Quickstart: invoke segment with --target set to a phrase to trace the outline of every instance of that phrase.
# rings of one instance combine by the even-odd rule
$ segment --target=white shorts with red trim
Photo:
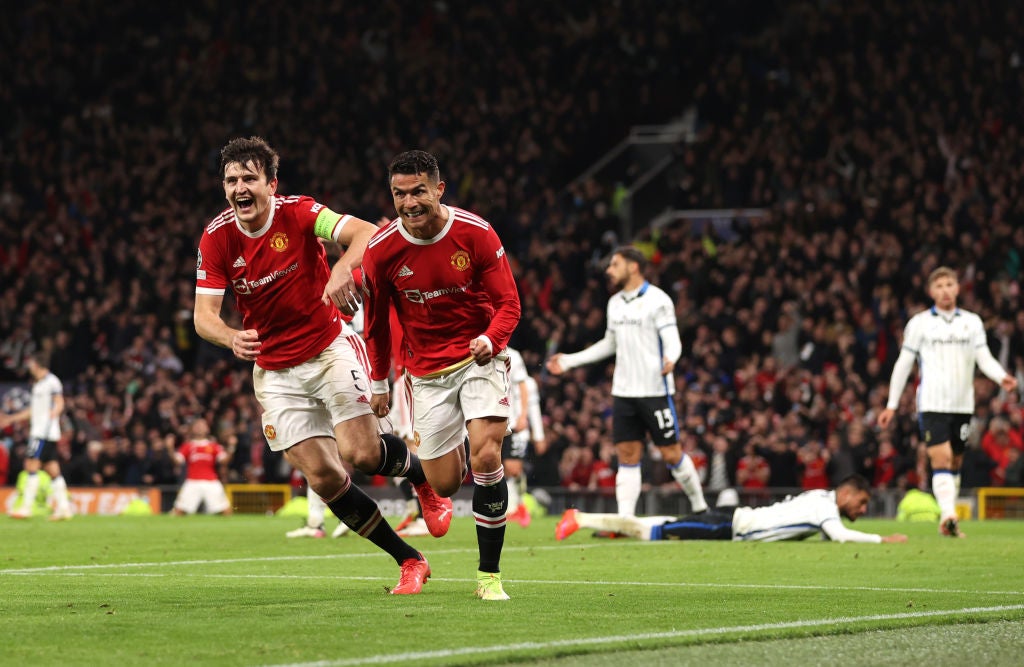
[[[338,337],[319,355],[294,367],[271,371],[254,366],[253,377],[256,397],[263,409],[262,421],[264,434],[272,451],[281,451],[312,437],[334,437],[334,426],[342,422],[372,413],[370,406],[369,375],[366,369],[367,356],[364,341],[347,326]]]
[[[446,375],[428,378],[412,377],[413,412],[415,417],[415,439],[418,444],[418,455],[421,460],[436,459],[463,445],[466,435],[466,424],[469,420],[488,417],[509,418],[510,402],[508,397],[509,379],[506,359],[500,356],[482,366],[470,363]]]

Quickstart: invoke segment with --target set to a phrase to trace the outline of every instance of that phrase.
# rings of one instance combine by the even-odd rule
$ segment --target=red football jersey
[[[179,449],[178,453],[185,459],[187,472],[186,477],[193,480],[218,480],[217,464],[220,459],[226,457],[226,452],[219,443],[209,440],[186,441]]]
[[[250,234],[239,225],[232,209],[227,209],[209,223],[200,239],[197,266],[197,294],[221,295],[230,285],[243,319],[243,329],[256,329],[263,347],[255,363],[266,370],[277,370],[297,365],[319,354],[339,335],[342,326],[339,311],[332,305],[324,305],[320,299],[330,274],[324,248],[318,237],[336,240],[341,229],[350,216],[341,216],[306,196],[274,196],[270,220],[258,233]]]
[[[448,223],[434,239],[424,240],[411,237],[398,218],[379,230],[371,240],[363,258],[364,282],[368,284],[364,332],[370,356],[372,380],[387,379],[391,363],[391,329],[389,310],[393,303],[402,331],[402,357],[409,372],[415,376],[422,376],[448,367],[469,357],[469,341],[481,335],[489,337],[495,355],[506,347],[520,317],[520,304],[514,279],[501,241],[490,225],[476,214],[448,205]]]

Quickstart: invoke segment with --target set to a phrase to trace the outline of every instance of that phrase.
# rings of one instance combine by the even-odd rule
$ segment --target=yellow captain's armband
[[[314,234],[318,237],[330,241],[335,241],[334,236],[336,229],[343,216],[325,207],[319,212],[314,223]]]

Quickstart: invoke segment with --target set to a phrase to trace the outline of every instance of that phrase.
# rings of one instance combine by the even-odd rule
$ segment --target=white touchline
[[[846,617],[816,619],[715,628],[704,628],[678,631],[557,640],[546,642],[527,642],[489,646],[480,646],[431,651],[412,652],[334,660],[274,665],[269,667],[354,667],[365,665],[404,663],[420,660],[495,653],[529,649],[541,649],[580,646],[590,646],[621,642],[655,640],[692,637],[703,637],[770,630],[813,627],[825,625],[848,625],[861,622],[916,619],[964,614],[989,613],[1024,610],[1024,605],[1005,605],[989,607],[974,607],[957,609]]]
[[[60,565],[26,568],[0,569],[0,575],[21,575],[45,573],[82,571],[106,569],[159,567],[172,566],[188,566],[204,564],[219,564],[319,560],[339,560],[351,558],[374,558],[391,559],[385,552],[366,552],[324,555],[278,556],[233,558],[200,560],[164,561],[69,565]],[[507,553],[523,551],[527,552],[564,549],[560,546],[536,546],[532,547],[505,547],[502,553]],[[459,549],[431,550],[431,554],[476,554],[478,550],[474,549]],[[606,545],[586,545],[578,548],[600,548]]]

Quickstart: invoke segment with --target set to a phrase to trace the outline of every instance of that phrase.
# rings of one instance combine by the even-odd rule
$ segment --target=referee
[[[905,327],[902,349],[892,372],[886,409],[879,413],[878,424],[884,429],[891,423],[915,361],[919,366],[920,382],[917,391],[917,408],[919,428],[926,447],[932,471],[932,490],[940,509],[940,533],[952,537],[963,536],[959,530],[955,506],[959,491],[959,471],[975,407],[974,386],[974,365],[1008,392],[1017,388],[1017,380],[1005,371],[989,350],[983,324],[978,314],[957,308],[956,301],[959,291],[958,274],[951,268],[943,266],[932,271],[927,280],[927,290],[934,303],[932,307],[913,316]]]
[[[606,272],[613,294],[607,305],[606,332],[603,339],[575,354],[553,354],[547,362],[547,369],[554,375],[561,375],[567,370],[616,356],[612,385],[613,407],[613,438],[617,452],[616,497],[618,514],[634,517],[642,483],[640,467],[647,435],[659,447],[664,461],[689,498],[693,512],[704,512],[707,508],[698,475],[692,461],[682,450],[673,395],[675,390],[672,370],[683,352],[672,300],[665,292],[645,280],[646,257],[636,247],[626,246],[614,250]]]

